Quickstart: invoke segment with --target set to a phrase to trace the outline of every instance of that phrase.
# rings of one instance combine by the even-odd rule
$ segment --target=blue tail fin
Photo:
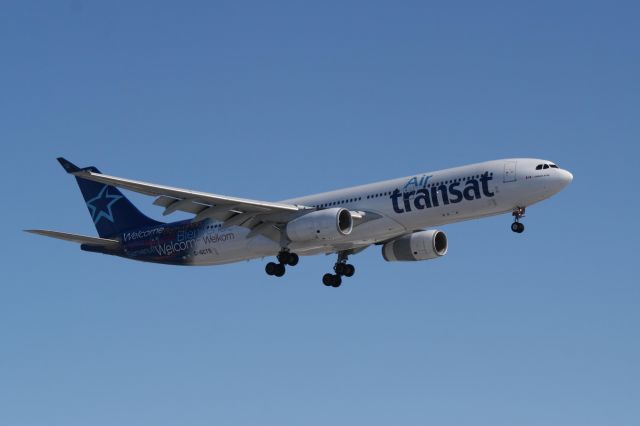
[[[102,238],[113,237],[123,232],[139,228],[161,225],[162,223],[149,218],[137,209],[116,187],[76,177],[76,179],[99,235]],[[79,168],[63,158],[57,158],[67,172],[71,173],[79,171],[90,171],[96,173],[100,173],[98,169],[94,167]]]

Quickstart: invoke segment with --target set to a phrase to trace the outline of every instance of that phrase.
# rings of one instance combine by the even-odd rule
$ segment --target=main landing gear
[[[326,273],[323,277],[323,283],[325,286],[338,287],[342,284],[342,276],[348,277],[352,277],[355,273],[355,267],[352,265],[347,263],[348,259],[348,255],[347,252],[338,252],[338,260],[334,266],[334,270],[335,274]]]
[[[511,226],[511,230],[516,233],[523,233],[525,228],[523,224],[518,221],[523,217],[524,217],[525,212],[525,208],[524,207],[520,207],[511,214],[514,216],[514,221]]]
[[[272,276],[281,277],[285,274],[286,270],[286,265],[290,266],[294,266],[298,264],[299,260],[299,256],[297,254],[287,251],[283,250],[277,255],[278,263],[270,262],[266,265],[265,270],[268,275]]]

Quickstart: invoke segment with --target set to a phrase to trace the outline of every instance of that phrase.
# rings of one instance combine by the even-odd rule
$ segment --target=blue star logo
[[[124,196],[119,195],[109,194],[108,185],[104,185],[97,196],[87,201],[86,204],[90,211],[94,224],[97,224],[103,217],[112,223],[114,223],[114,219],[112,209],[113,204],[114,204]]]

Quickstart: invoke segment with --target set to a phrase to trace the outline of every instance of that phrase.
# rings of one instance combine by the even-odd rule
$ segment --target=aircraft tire
[[[285,274],[286,270],[284,265],[282,264],[275,264],[276,268],[274,274],[277,277],[281,277]]]
[[[327,286],[331,286],[333,281],[333,275],[328,273],[324,275],[322,280],[324,285]]]
[[[282,251],[284,252],[280,252],[277,256],[278,261],[282,264],[288,264],[290,260],[290,253],[288,252]]]
[[[333,275],[332,277],[332,281],[331,286],[335,288],[340,287],[340,286],[342,283],[342,279],[340,275]]]
[[[295,253],[289,253],[289,258],[287,264],[292,267],[297,265],[299,261],[299,256]]]
[[[352,277],[355,273],[355,268],[354,266],[350,264],[346,264],[343,270],[343,275],[347,277]]]
[[[276,270],[278,266],[277,264],[273,262],[268,262],[265,268],[265,272],[270,276],[272,276],[276,274]]]

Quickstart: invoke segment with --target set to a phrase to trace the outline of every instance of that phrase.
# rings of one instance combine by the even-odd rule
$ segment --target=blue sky
[[[636,222],[640,91],[639,7],[633,2],[73,2],[5,1],[0,7],[0,124],[3,158],[2,253],[4,277],[0,289],[0,425],[185,425],[324,424],[637,425],[640,420],[640,296],[636,268],[639,234]],[[54,159],[61,154],[83,166],[94,165],[111,174],[223,194],[275,200],[495,158],[525,156],[547,158],[574,172],[574,183],[561,194],[528,210],[525,234],[512,234],[508,215],[447,226],[450,248],[446,258],[412,264],[386,264],[376,246],[353,258],[358,273],[338,290],[323,287],[321,277],[334,263],[333,257],[304,258],[280,280],[265,276],[263,260],[217,267],[185,268],[142,264],[82,252],[74,245],[22,233],[21,229],[38,227],[87,234],[96,234],[78,190]],[[149,216],[161,217],[149,197],[130,196]]]

